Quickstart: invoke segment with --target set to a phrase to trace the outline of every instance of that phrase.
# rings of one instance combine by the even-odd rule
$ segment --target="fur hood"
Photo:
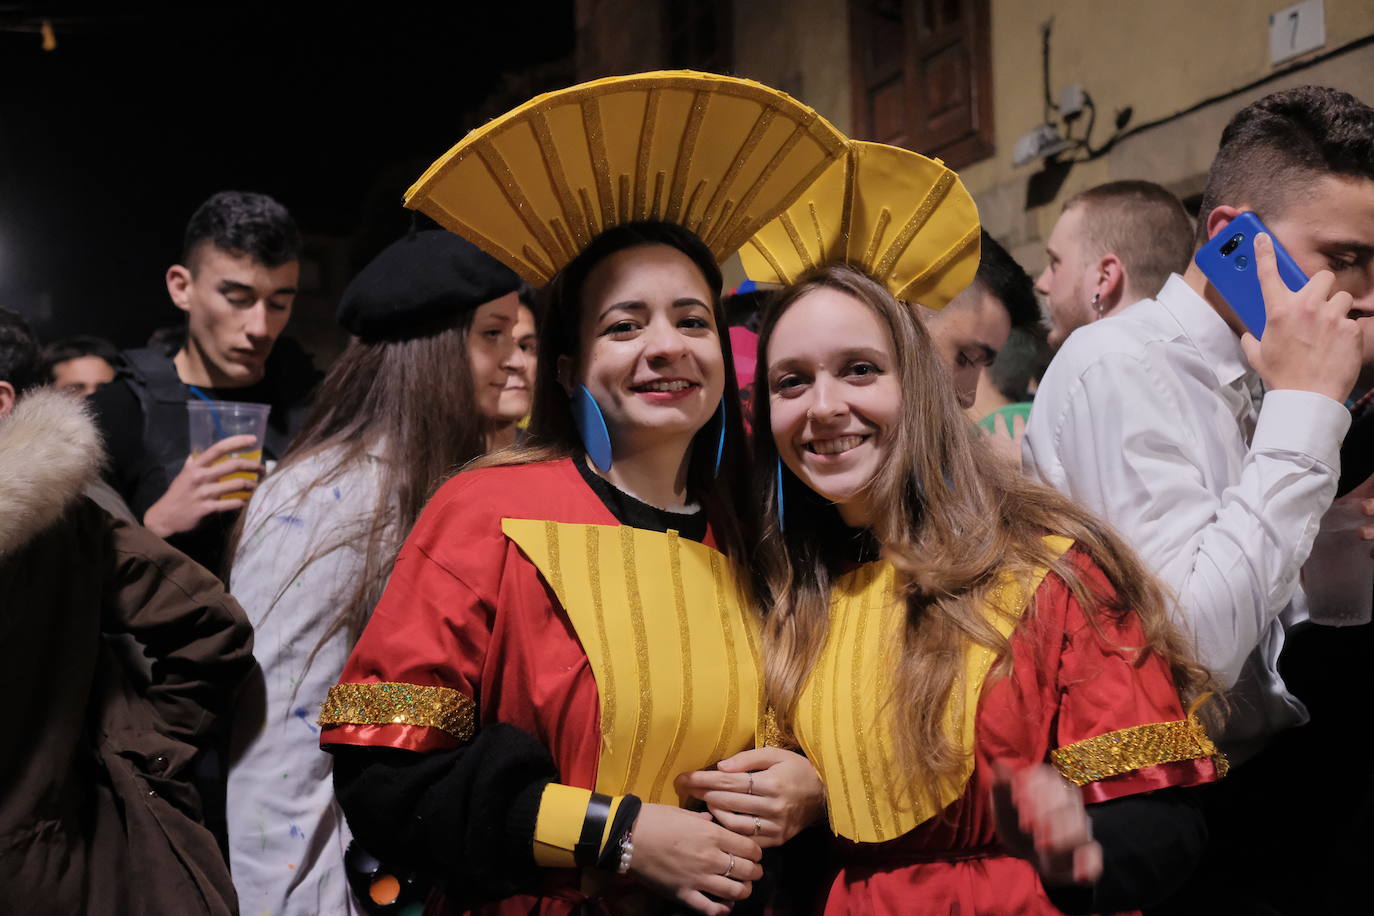
[[[10,414],[0,419],[0,557],[9,554],[54,524],[66,509],[96,477],[104,460],[100,435],[84,403],[52,389],[38,389],[20,398]]]

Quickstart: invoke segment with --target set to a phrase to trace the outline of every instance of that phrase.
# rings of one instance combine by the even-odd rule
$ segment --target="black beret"
[[[351,333],[362,338],[402,338],[424,334],[474,308],[518,290],[520,278],[508,267],[455,234],[442,230],[424,230],[390,244],[352,280],[342,295],[336,320]]]

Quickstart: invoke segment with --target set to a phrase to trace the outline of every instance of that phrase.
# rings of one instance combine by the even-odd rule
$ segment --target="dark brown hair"
[[[1199,213],[1196,242],[1199,246],[1207,242],[1207,218],[1219,205],[1246,206],[1265,220],[1274,219],[1288,204],[1294,194],[1302,194],[1314,177],[1330,175],[1374,180],[1374,110],[1349,93],[1325,87],[1305,86],[1273,93],[1245,107],[1232,118],[1222,133],[1219,150],[1211,166]]]
[[[1194,224],[1180,200],[1165,188],[1150,181],[1124,180],[1097,185],[1069,198],[1063,206],[1063,212],[1079,207],[1082,215],[1077,241],[1088,262],[1113,253],[1125,267],[1132,291],[1147,298],[1156,295],[1172,273],[1184,273],[1193,251]]]
[[[305,567],[341,549],[358,549],[362,555],[362,569],[347,589],[336,615],[314,650],[340,631],[346,632],[351,643],[357,640],[389,577],[398,549],[437,486],[457,468],[484,453],[488,426],[476,406],[467,351],[467,333],[473,314],[472,310],[440,330],[410,339],[370,341],[353,338],[320,385],[310,414],[275,473],[328,452],[328,462],[308,484],[284,496],[271,512],[288,512],[313,490],[334,485],[343,475],[374,459],[380,462],[375,505],[355,507],[365,527],[344,529],[315,546],[310,556],[284,583],[267,610],[269,614]],[[245,511],[232,538],[226,556],[236,555]]]
[[[871,528],[885,559],[894,566],[906,612],[905,640],[897,650],[888,707],[896,712],[893,732],[901,771],[910,775],[909,789],[917,798],[962,764],[962,755],[949,739],[944,725],[946,704],[959,686],[967,641],[994,648],[1005,663],[1010,645],[986,618],[987,599],[999,573],[1023,574],[1046,567],[1066,583],[1093,623],[1097,614],[1138,614],[1145,636],[1140,659],[1157,652],[1170,663],[1175,683],[1186,703],[1209,687],[1209,676],[1191,657],[1169,619],[1164,591],[1132,551],[1105,525],[1053,489],[1031,481],[993,453],[956,403],[953,388],[918,317],[877,283],[850,267],[827,266],[785,291],[763,321],[758,349],[761,378],[773,329],[792,304],[822,287],[846,294],[874,312],[891,337],[903,403],[881,466],[866,490],[871,505],[884,507]],[[847,530],[836,509],[786,471],[781,474],[786,514],[785,525],[778,525],[778,453],[770,433],[769,397],[755,397],[755,488],[771,512],[761,531],[758,565],[765,597],[765,679],[767,695],[783,730],[790,730],[800,693],[824,646],[828,624],[831,580],[845,561],[839,539]],[[1095,594],[1084,583],[1069,557],[1055,557],[1042,538],[1048,533],[1066,536],[1102,570],[1114,593]]]
[[[540,321],[537,371],[532,411],[525,444],[497,452],[473,464],[473,468],[528,463],[584,455],[584,449],[572,415],[567,395],[558,378],[559,357],[567,356],[575,365],[579,357],[583,289],[592,270],[608,257],[623,250],[652,245],[667,245],[685,254],[700,271],[711,292],[713,312],[724,361],[725,444],[719,474],[713,473],[719,425],[710,421],[694,436],[688,474],[688,492],[702,505],[720,549],[740,563],[748,563],[746,545],[751,543],[753,510],[744,502],[748,473],[748,457],[740,412],[738,387],[728,340],[726,317],[720,303],[722,280],[720,270],[707,246],[690,231],[673,223],[644,221],[623,224],[602,232],[554,278],[549,290],[549,305]]]

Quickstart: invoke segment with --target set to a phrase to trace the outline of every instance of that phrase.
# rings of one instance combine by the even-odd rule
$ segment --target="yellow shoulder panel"
[[[798,741],[820,772],[826,787],[832,829],[836,834],[857,842],[884,842],[901,836],[935,815],[961,796],[973,770],[976,713],[982,686],[997,655],[990,649],[970,643],[966,648],[962,689],[957,688],[946,710],[946,726],[955,744],[963,748],[966,764],[957,777],[932,787],[927,799],[912,799],[896,769],[891,716],[902,714],[903,698],[893,697],[888,673],[892,648],[902,646],[906,608],[895,597],[895,570],[882,561],[865,565],[838,579],[833,586],[829,630],[825,647],[800,696],[795,723]],[[1003,575],[990,600],[989,622],[1009,638],[1048,570],[1040,569],[1025,577]],[[1073,543],[1063,537],[1045,539],[1059,556]]]
[[[591,663],[600,699],[602,747],[595,790],[609,795],[636,794],[646,802],[679,804],[672,780],[681,772],[704,768],[753,744],[761,708],[760,631],[758,619],[722,553],[671,532],[659,533],[626,526],[579,525],[537,520],[505,519],[502,528],[535,565],[558,596]]]

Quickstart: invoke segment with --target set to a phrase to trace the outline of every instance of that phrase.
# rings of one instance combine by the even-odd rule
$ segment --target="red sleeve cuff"
[[[1198,758],[1149,766],[1091,783],[1082,787],[1082,796],[1085,804],[1092,804],[1171,787],[1187,787],[1200,785],[1215,781],[1219,778],[1217,763],[1211,758]]]
[[[388,747],[425,753],[454,748],[460,743],[446,732],[438,728],[403,724],[366,725],[352,724],[322,727],[320,740],[321,748],[327,750],[334,745],[348,745],[370,747]]]

